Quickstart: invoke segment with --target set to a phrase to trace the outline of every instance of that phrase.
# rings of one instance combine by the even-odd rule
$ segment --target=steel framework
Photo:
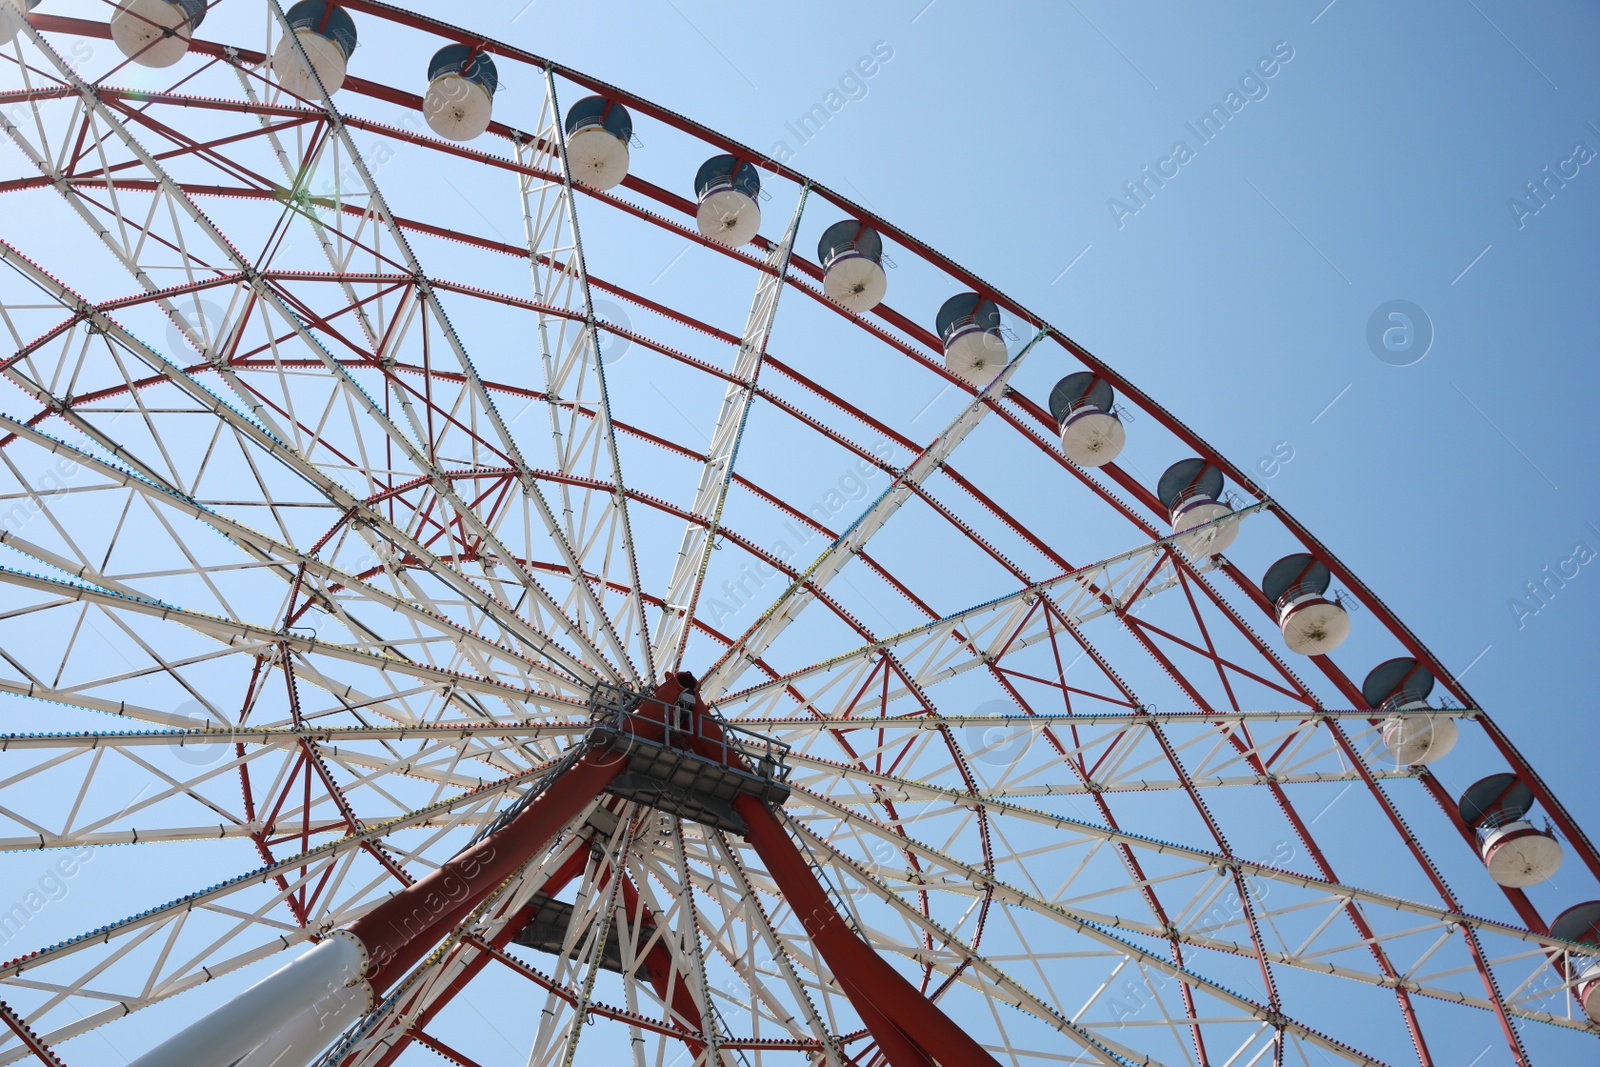
[[[0,965],[0,1062],[85,1063],[186,1038],[226,1067],[283,1040],[330,1067],[503,1061],[506,1040],[533,1066],[607,1055],[645,1064],[1440,1064],[1488,1044],[1522,1067],[1592,1052],[1595,1030],[1575,995],[1589,949],[1549,933],[1555,911],[1600,894],[1600,852],[1485,711],[1370,589],[1248,477],[1131,382],[995,287],[826,186],[661,106],[514,47],[381,2],[346,0],[365,41],[338,93],[308,100],[278,86],[268,61],[289,25],[277,2],[214,4],[179,65],[152,73],[111,47],[108,0],[63,1],[31,13],[4,51],[0,349],[0,839],[8,874],[0,937],[25,953]],[[1477,776],[1508,769],[1527,785],[1570,857],[1558,885],[1496,887],[1452,798]],[[1287,551],[1320,560],[1360,612],[1349,648],[1293,666],[1253,572]],[[1412,656],[1442,684],[1441,710],[1461,723],[1462,743],[1438,765],[1398,765],[1354,676],[1389,655]],[[502,66],[494,123],[470,144],[439,140],[421,119],[422,58],[442,43],[464,43]],[[723,151],[759,167],[778,234],[730,249],[699,235],[681,169]],[[1143,467],[1193,455],[1227,476],[1241,539],[1230,555],[1186,555]],[[843,216],[875,228],[897,255],[888,302],[861,316],[828,301],[805,241]],[[1131,442],[1126,461],[1082,469],[1055,447],[1049,382],[1085,368],[1115,387]],[[633,173],[607,192],[572,177],[563,108],[590,92],[627,106],[639,127]],[[1011,363],[981,389],[946,370],[932,308],[962,289],[996,302],[1013,336]],[[313,973],[326,1031],[254,1010]]]

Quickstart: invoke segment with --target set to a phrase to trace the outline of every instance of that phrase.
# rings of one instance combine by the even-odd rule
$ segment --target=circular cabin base
[[[1004,340],[998,332],[974,326],[954,333],[945,344],[945,362],[948,370],[978,388],[988,385],[1007,363],[1009,356]]]
[[[886,274],[881,265],[868,257],[857,253],[846,253],[836,257],[828,264],[824,277],[824,293],[832,301],[858,314],[869,311],[880,303],[886,293],[887,285]]]
[[[453,73],[441,75],[430,84],[423,102],[423,113],[431,129],[442,138],[454,141],[468,141],[487,131],[491,120],[492,98],[489,92],[476,82]]]
[[[109,28],[112,39],[122,54],[140,65],[155,68],[172,66],[186,54],[192,33],[188,15],[180,6],[167,0],[122,0],[111,18]],[[165,32],[170,29],[174,31],[170,36]]]
[[[1238,524],[1236,520],[1222,522],[1185,537],[1177,537],[1175,545],[1187,555],[1198,558],[1219,553],[1231,546],[1237,536]],[[1172,518],[1174,534],[1182,534],[1186,531],[1233,514],[1231,508],[1214,500],[1199,498],[1181,504],[1174,510]]]
[[[630,159],[628,144],[602,126],[590,125],[577,130],[567,141],[567,157],[572,178],[596,190],[608,190],[620,184],[627,175]]]
[[[1120,454],[1126,442],[1126,430],[1116,416],[1093,407],[1084,407],[1068,415],[1061,425],[1060,440],[1063,453],[1068,459],[1082,467],[1096,468],[1112,461]]]
[[[0,0],[0,44],[11,44],[26,22],[26,0]]]
[[[273,54],[271,66],[279,85],[288,92],[311,101],[321,101],[318,80],[330,95],[342,87],[347,67],[345,55],[335,42],[315,32],[300,29],[295,35],[309,60],[309,66],[301,57],[293,39],[288,37],[281,39]],[[314,70],[316,78],[311,77]]]
[[[1600,963],[1595,963],[1584,971],[1575,989],[1577,997],[1586,1017],[1591,1021],[1600,1023]]]
[[[1552,876],[1561,865],[1563,857],[1560,845],[1552,836],[1524,821],[1517,821],[1491,831],[1485,838],[1481,847],[1486,867],[1494,881],[1502,886],[1520,888],[1540,883]]]
[[[1309,656],[1325,654],[1339,647],[1351,632],[1351,620],[1345,609],[1335,602],[1313,595],[1292,602],[1280,611],[1280,627],[1289,649],[1297,654]]]
[[[701,233],[708,238],[730,247],[738,247],[747,243],[757,234],[760,224],[760,208],[754,199],[734,189],[725,188],[707,194],[697,210],[696,223]]]
[[[1455,746],[1460,731],[1453,718],[1442,716],[1417,716],[1392,718],[1383,725],[1381,735],[1386,746],[1399,764],[1406,766],[1421,766],[1441,759]]]

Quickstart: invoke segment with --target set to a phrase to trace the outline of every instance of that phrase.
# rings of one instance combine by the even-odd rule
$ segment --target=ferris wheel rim
[[[1260,500],[1269,499],[1248,475],[1129,380],[1059,330],[990,283],[872,211],[798,171],[689,118],[621,88],[522,49],[476,35],[446,22],[374,0],[352,0],[340,6],[377,15],[450,37],[558,74],[595,92],[618,99],[804,187],[919,253],[1012,312],[1049,331],[1050,337],[1148,411],[1235,482]],[[1390,629],[1468,707],[1478,706],[1458,680],[1371,589],[1275,500],[1273,510],[1337,576],[1356,590],[1368,607],[1381,613]],[[36,13],[29,20],[42,28],[81,33],[104,34],[100,24]],[[707,247],[759,269],[756,257],[703,238],[694,238]],[[463,146],[419,136],[416,141],[433,149],[470,154]],[[652,186],[647,193],[662,203],[685,207],[689,202]],[[574,184],[585,195],[614,202],[605,192]],[[1036,403],[1029,412],[1043,425],[1054,424]],[[929,366],[955,384],[977,391],[928,361]],[[863,317],[847,315],[857,326],[868,327]],[[771,247],[766,238],[759,238],[756,247]],[[210,43],[196,40],[193,44],[197,51]],[[808,264],[813,277],[820,277],[820,269]],[[553,307],[545,309],[554,314],[569,314]],[[836,307],[816,293],[812,293],[822,303]],[[350,83],[352,89],[361,93],[360,83]],[[1143,503],[1154,497],[1145,489]],[[924,341],[933,336],[922,329]]]
[[[1403,626],[1396,617],[1373,596],[1353,575],[1305,531],[1281,509],[1274,507],[1273,509],[1307,547],[1329,563],[1339,577],[1365,597],[1371,600],[1370,606],[1376,611],[1382,611],[1385,615],[1386,624],[1404,643],[1408,641],[1415,642],[1415,638]],[[1130,383],[1119,377],[1110,378],[1124,391],[1124,395],[1136,398],[1144,411],[1159,412],[1161,417],[1172,420],[1172,424],[1169,429],[1187,443],[1192,444],[1204,457],[1220,466],[1227,464],[1227,461],[1184,427]],[[993,293],[996,300],[1004,302],[1008,309],[1030,321],[1040,322],[1041,328],[1048,329],[1047,325],[1016,305],[1012,304],[1009,300],[954,264],[944,260],[926,246],[914,245],[926,254],[936,259],[952,274],[967,280],[980,292]],[[1430,665],[1437,668],[1436,673],[1440,679],[1446,683],[1469,708],[1473,707],[1471,700],[1454,680],[1417,641],[1411,651]],[[1087,365],[1099,371],[1102,365],[1086,352],[1080,349],[1061,334],[1051,332],[1058,343],[1072,352]],[[860,217],[876,223],[883,222],[870,213],[865,212],[840,196],[832,201],[837,206],[843,207]],[[1499,746],[1508,753],[1507,759],[1512,759],[1511,755],[1515,750],[1509,748],[1509,742],[1502,743],[1501,736],[1493,728],[1486,715],[1478,712],[1468,717],[1482,719]],[[1261,498],[1261,494],[1252,483],[1239,472],[1229,465],[1224,468],[1237,484]],[[386,5],[368,3],[362,1],[345,5],[357,10],[397,12],[401,9],[391,8]],[[585,84],[579,75],[545,62],[545,70],[553,70],[581,84]],[[699,127],[695,127],[694,134],[714,143],[734,144],[723,139],[719,142],[717,136]],[[614,91],[623,99],[631,103],[637,102],[637,99],[613,87],[605,86],[601,83],[594,83],[594,87],[604,91]],[[915,244],[908,236],[901,234],[887,223],[883,223],[885,233],[908,244]],[[1275,659],[1277,658],[1245,625],[1240,628],[1255,641],[1263,654]],[[1224,572],[1248,592],[1252,588],[1251,584],[1236,573],[1228,573],[1228,565],[1223,564]],[[1578,835],[1575,839],[1570,831],[1567,837],[1581,848],[1587,844],[1574,822],[1573,826]],[[795,180],[802,182],[805,186],[821,192],[825,195],[827,191],[803,178],[795,175]],[[1039,439],[1037,433],[1031,434],[1024,433],[1024,436],[1031,436],[1043,451],[1050,453],[1048,445]],[[1531,775],[1532,771],[1520,757],[1516,755],[1515,760],[1519,770]],[[1547,808],[1560,812],[1559,808],[1552,797],[1547,799],[1541,797]],[[1199,574],[1191,575],[1200,587],[1206,587]],[[769,160],[765,160],[776,173],[783,173],[775,169],[782,165]],[[1129,508],[1128,518],[1137,524],[1142,520],[1136,519]],[[742,258],[754,264],[754,257],[741,256],[735,258]],[[797,281],[792,282],[788,277],[782,279],[785,283],[798,285]],[[1046,425],[1050,424],[1047,419],[1041,419],[1035,414],[1036,419]],[[1314,717],[1320,712],[1308,710],[1308,717]],[[1105,368],[1108,376],[1115,375],[1109,368]],[[736,151],[742,146],[734,146]],[[1086,479],[1086,484],[1093,484]],[[1369,788],[1374,788],[1369,781]],[[1224,602],[1218,600],[1219,606]],[[680,117],[680,121],[688,123]],[[924,360],[931,365],[931,361]]]

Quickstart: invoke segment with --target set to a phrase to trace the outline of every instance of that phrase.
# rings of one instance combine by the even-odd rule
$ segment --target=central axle
[[[511,942],[560,951],[575,909],[552,898],[583,871],[587,849],[601,847],[623,816],[593,801],[606,795],[742,837],[756,853],[892,1067],[994,1067],[994,1059],[870,947],[840,912],[785,826],[780,810],[791,794],[786,745],[738,728],[707,709],[694,676],[684,671],[668,678],[647,695],[602,683],[590,693],[591,728],[584,738],[470,844],[436,869],[320,940],[311,950],[133,1062],[131,1067],[306,1067],[320,1058],[333,1065],[347,1062],[351,1039],[330,1059],[323,1050],[367,1016],[357,1040],[386,1017],[378,1005],[500,889],[570,832],[567,842],[548,858],[543,885],[488,944],[495,951]],[[681,982],[671,983],[672,963],[658,938],[638,964],[682,1019],[701,1020],[705,1014]],[[596,966],[621,971],[622,942],[610,935],[596,953]],[[631,882],[618,871],[622,902],[631,909],[639,900]],[[705,1048],[703,1035],[684,1032],[684,1040],[697,1058]],[[430,1002],[424,1020],[443,1005]]]

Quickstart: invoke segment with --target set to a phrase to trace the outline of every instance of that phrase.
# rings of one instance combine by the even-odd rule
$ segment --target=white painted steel
[[[338,931],[280,969],[131,1062],[130,1067],[232,1067],[265,1042],[273,1041],[283,1027],[304,1024],[303,1014],[324,1008],[338,1017],[348,1013],[350,1003],[366,1004],[371,990],[354,998],[343,992],[348,985],[366,986],[363,975],[368,963],[366,950],[354,936]],[[290,1040],[281,1047],[303,1047],[304,1043]],[[302,1062],[286,1061],[280,1067],[299,1067]]]

